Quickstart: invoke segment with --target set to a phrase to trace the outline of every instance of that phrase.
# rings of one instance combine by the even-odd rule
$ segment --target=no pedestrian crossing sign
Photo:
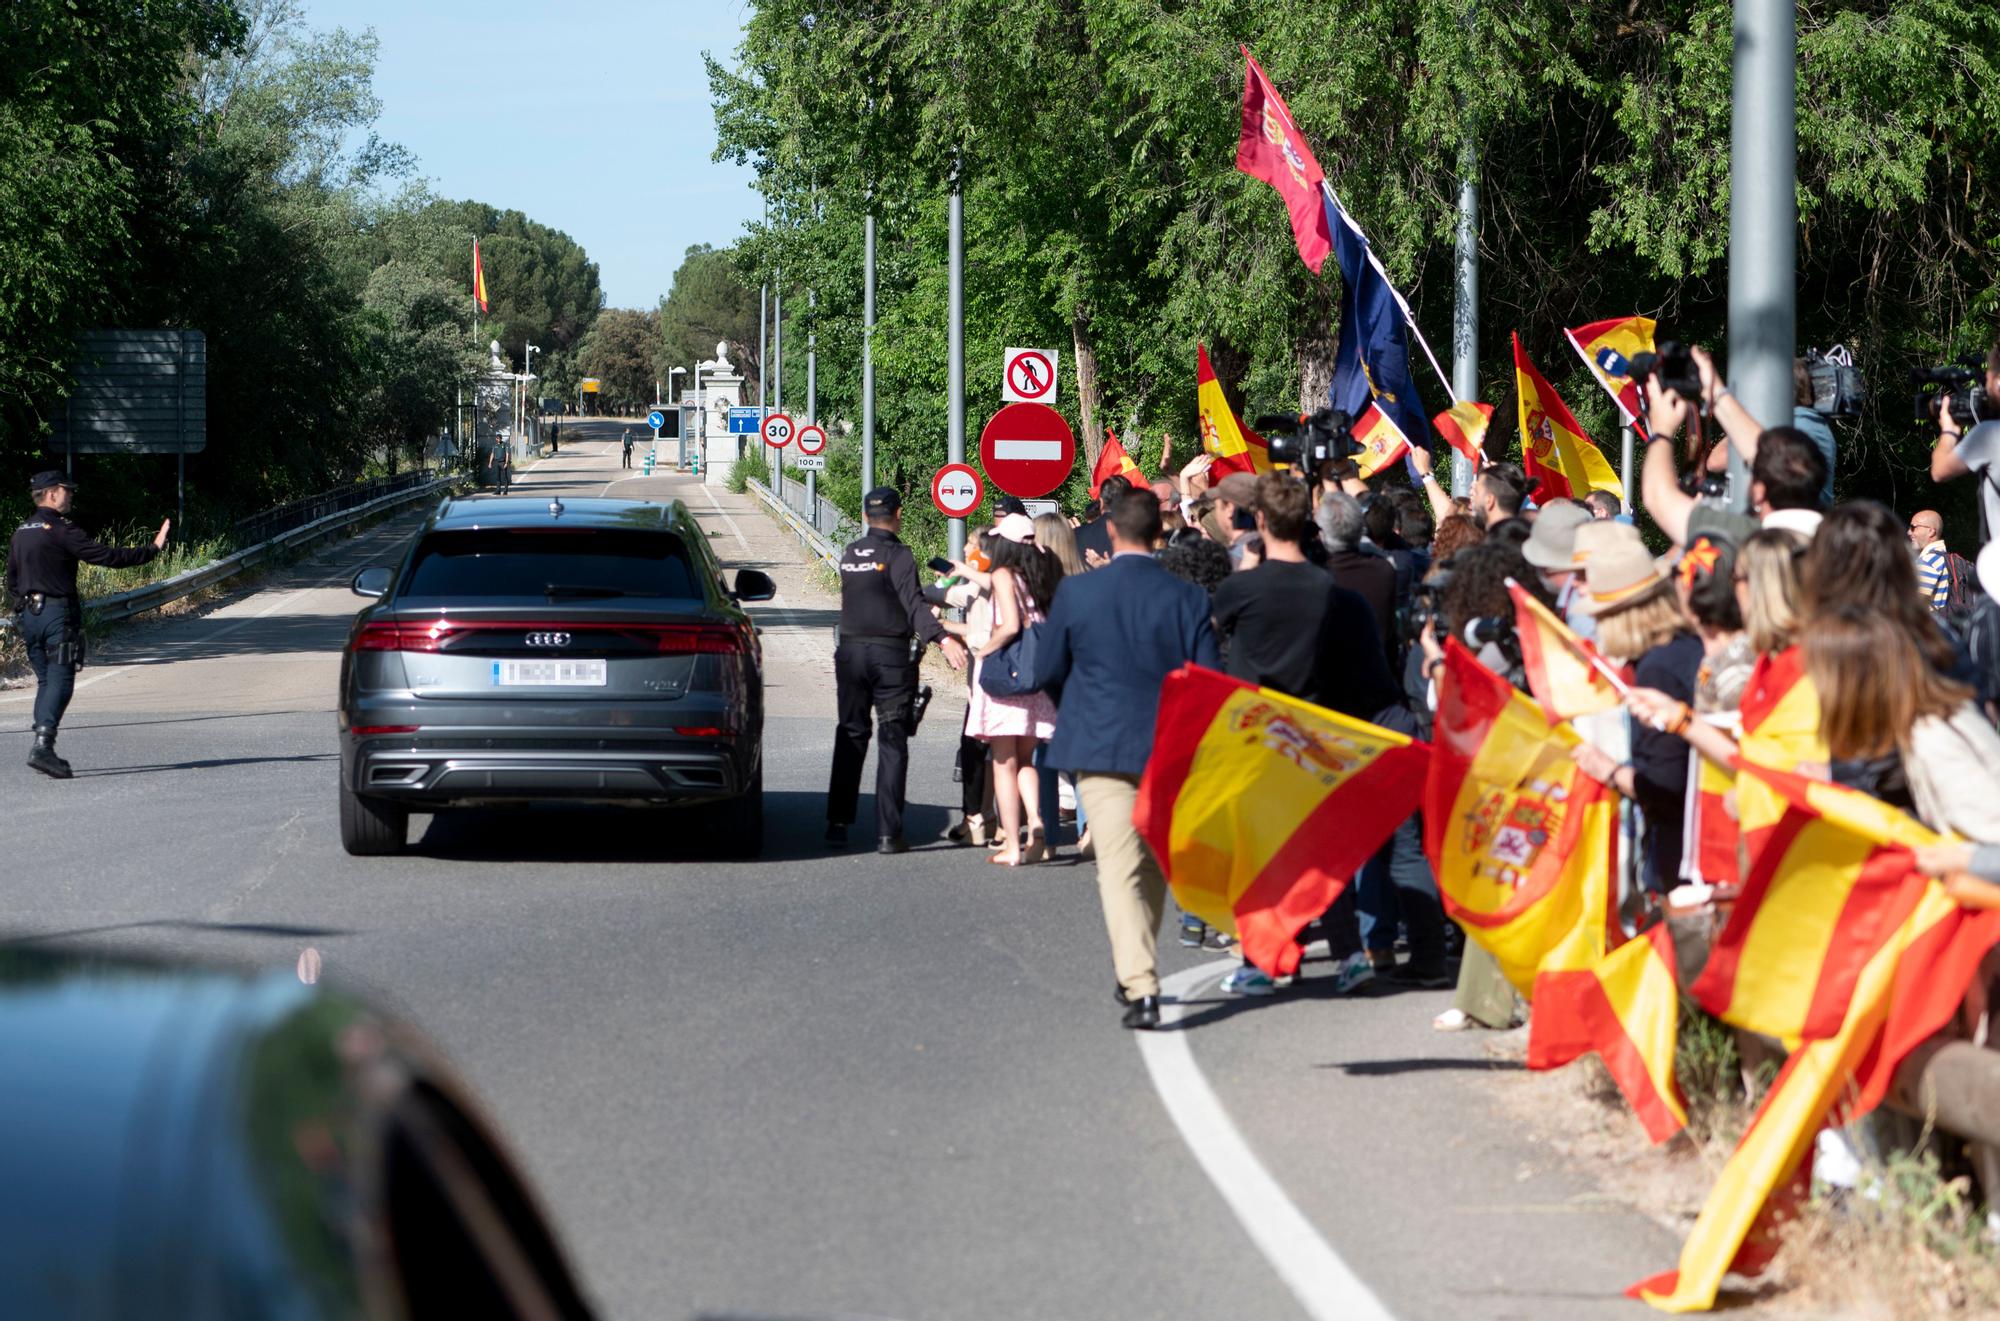
[[[1013,403],[1002,408],[984,427],[979,442],[979,459],[988,477],[1003,491],[1025,499],[1043,496],[1060,487],[1070,474],[1075,458],[1075,441],[1067,421],[1055,409],[1040,403]]]
[[[939,470],[933,479],[932,492],[934,504],[948,518],[964,518],[978,508],[983,497],[983,484],[977,472],[966,464],[948,464]]]
[[[826,430],[814,423],[807,423],[797,431],[796,440],[799,454],[805,456],[816,456],[821,454],[827,442]],[[816,466],[823,467],[823,463]]]
[[[728,422],[728,431],[732,434],[756,434],[760,432],[765,410],[760,406],[734,406],[729,409]]]
[[[1014,402],[1053,404],[1057,396],[1057,351],[1053,349],[1019,348],[1006,348],[1003,357],[1002,395],[1004,400]]]
[[[666,424],[666,413],[662,408],[656,407],[649,411],[647,418],[648,425],[655,431],[662,429]]]
[[[781,449],[787,446],[795,435],[795,426],[793,420],[788,415],[774,412],[764,418],[761,430],[762,440],[768,447]]]

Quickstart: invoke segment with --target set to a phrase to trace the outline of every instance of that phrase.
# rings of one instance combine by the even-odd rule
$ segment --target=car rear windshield
[[[702,599],[703,593],[689,550],[678,535],[665,532],[593,529],[479,530],[434,532],[421,543],[399,597],[456,601],[497,599],[586,600],[631,597],[651,599]]]

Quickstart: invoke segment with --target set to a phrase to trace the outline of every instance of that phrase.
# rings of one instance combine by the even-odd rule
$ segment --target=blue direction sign
[[[662,429],[666,424],[666,413],[662,408],[656,407],[649,411],[647,418],[648,425],[655,431]]]
[[[730,408],[728,431],[732,434],[760,434],[765,410],[758,406],[740,406]]]

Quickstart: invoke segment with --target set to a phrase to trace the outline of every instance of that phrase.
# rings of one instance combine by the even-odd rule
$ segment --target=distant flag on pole
[[[1203,450],[1214,458],[1209,473],[1215,481],[1232,472],[1255,474],[1270,470],[1267,445],[1263,438],[1243,425],[1230,407],[1203,345],[1197,344],[1197,394],[1198,416]]]
[[[1494,410],[1494,405],[1472,401],[1457,401],[1450,408],[1432,418],[1432,425],[1454,450],[1476,466],[1483,461],[1482,449]]]
[[[479,311],[483,313],[488,312],[488,297],[479,248],[479,242],[476,237],[473,244],[472,276],[473,280],[473,292]]]
[[[1320,198],[1324,175],[1293,120],[1290,111],[1246,46],[1242,47],[1246,68],[1236,169],[1275,187],[1285,199],[1301,260],[1317,275],[1333,247],[1327,217]]]
[[[1564,402],[1527,357],[1516,332],[1513,337],[1523,462],[1528,478],[1538,483],[1535,498],[1540,503],[1559,496],[1579,500],[1593,490],[1608,490],[1624,501],[1622,482],[1594,443],[1585,435]]]
[[[1143,474],[1111,429],[1107,427],[1107,439],[1092,473],[1090,492],[1092,499],[1097,498],[1104,481],[1114,475],[1125,477],[1139,488],[1148,484]]]
[[[1429,418],[1415,389],[1409,366],[1409,325],[1407,308],[1372,251],[1366,237],[1329,188],[1321,193],[1344,284],[1330,395],[1330,404],[1359,419],[1371,404],[1380,409],[1405,437],[1428,446]]]
[[[1565,337],[1582,357],[1600,384],[1616,402],[1626,424],[1635,426],[1643,434],[1645,428],[1638,386],[1631,373],[1631,359],[1641,352],[1655,352],[1655,321],[1635,315],[1601,321],[1564,331]]]

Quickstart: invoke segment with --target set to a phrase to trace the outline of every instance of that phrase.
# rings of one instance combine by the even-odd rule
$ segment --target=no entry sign
[[[983,484],[977,472],[966,464],[948,464],[939,470],[933,479],[932,494],[934,503],[940,512],[950,518],[964,518],[978,508],[984,495]]]
[[[820,454],[827,442],[827,437],[823,428],[814,423],[808,423],[798,430],[796,437],[797,448],[801,455],[812,456]]]
[[[1040,497],[1060,487],[1070,474],[1075,458],[1075,441],[1067,422],[1057,410],[1039,403],[1014,403],[1001,408],[982,430],[979,447],[981,465],[994,484],[1003,491],[1024,498]]]
[[[787,415],[774,412],[764,418],[761,429],[762,441],[768,446],[774,448],[783,448],[792,441],[795,431],[794,421]]]
[[[1056,401],[1057,372],[1057,350],[1014,347],[1006,349],[1003,358],[1002,397],[1006,401],[1052,404]]]

